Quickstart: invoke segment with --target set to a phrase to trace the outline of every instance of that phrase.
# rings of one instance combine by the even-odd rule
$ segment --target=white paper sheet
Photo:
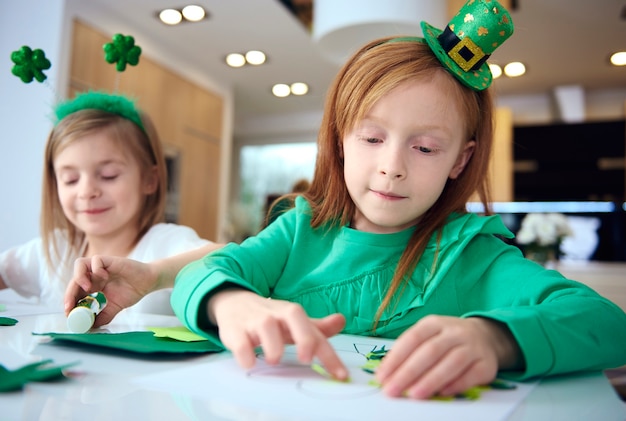
[[[379,389],[369,383],[373,376],[361,369],[366,360],[364,355],[374,348],[384,345],[389,349],[394,342],[375,338],[341,335],[332,338],[331,342],[350,371],[351,382],[343,383],[327,379],[310,368],[297,362],[294,347],[287,347],[281,364],[277,366],[268,366],[260,356],[254,368],[247,372],[240,368],[233,358],[217,358],[211,362],[200,364],[191,364],[185,368],[134,378],[134,382],[145,388],[219,402],[231,411],[238,407],[242,415],[257,411],[266,419],[268,413],[280,418],[298,420],[414,420],[419,419],[496,421],[505,419],[533,388],[534,384],[518,384],[515,390],[485,390],[478,400],[432,401],[416,401],[403,398],[393,399],[386,397]]]

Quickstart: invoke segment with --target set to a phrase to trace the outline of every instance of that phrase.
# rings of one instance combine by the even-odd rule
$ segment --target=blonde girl
[[[128,257],[142,261],[150,261],[207,245],[209,241],[202,239],[189,227],[164,223],[164,213],[167,183],[166,165],[159,137],[149,117],[140,111],[128,97],[98,92],[87,92],[60,104],[55,109],[57,121],[50,133],[45,149],[42,193],[41,236],[23,245],[15,247],[0,254],[0,288],[10,287],[24,297],[34,297],[53,308],[63,308],[65,291],[72,277],[74,262],[77,258],[102,254]],[[164,306],[170,307],[165,296]]]

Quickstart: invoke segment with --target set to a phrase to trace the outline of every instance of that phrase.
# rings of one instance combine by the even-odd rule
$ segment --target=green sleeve
[[[525,362],[524,372],[508,373],[507,377],[521,380],[541,376],[584,370],[596,370],[619,366],[626,364],[626,314],[616,305],[581,283],[567,279],[554,270],[548,270],[537,264],[524,258],[517,249],[506,246],[494,237],[478,236],[468,246],[464,254],[474,264],[458,264],[457,269],[467,278],[480,279],[480,288],[474,288],[479,284],[463,286],[461,308],[466,307],[462,317],[485,317],[499,321],[507,325],[521,348]],[[488,260],[480,260],[481,256],[497,256]]]
[[[240,244],[231,243],[222,248],[211,253],[200,260],[192,262],[183,268],[177,276],[171,298],[172,308],[180,320],[191,330],[210,339],[219,346],[224,346],[219,339],[217,328],[208,321],[206,305],[210,296],[220,289],[230,285],[239,286],[265,297],[269,297],[276,281],[279,278],[292,247],[296,212],[292,210],[279,218],[256,236],[248,238]],[[272,248],[263,246],[269,242],[272,244]]]

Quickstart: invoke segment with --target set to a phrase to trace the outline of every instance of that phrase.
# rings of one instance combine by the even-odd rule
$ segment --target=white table
[[[18,325],[0,328],[0,362],[23,359],[27,362],[50,358],[58,365],[80,360],[79,365],[72,368],[73,378],[52,382],[30,383],[21,391],[0,393],[0,420],[142,420],[149,419],[196,420],[285,420],[285,418],[266,413],[254,414],[249,408],[224,405],[209,396],[204,399],[187,395],[150,390],[132,382],[133,378],[231,357],[228,353],[164,357],[93,350],[65,345],[42,343],[50,338],[32,335],[31,332],[66,332],[65,317],[58,313],[28,315],[28,305],[21,305]],[[626,407],[618,398],[605,376],[601,373],[585,373],[577,375],[551,378],[540,382],[508,419],[513,420],[551,421],[592,420],[626,420]],[[113,332],[143,330],[150,326],[176,326],[181,323],[173,316],[121,314],[107,329]],[[301,414],[297,419],[317,419],[314,414]],[[0,316],[11,317],[11,307]],[[32,306],[32,313],[42,312],[36,306]],[[206,379],[214,383],[220,379]]]
[[[600,294],[612,301],[626,311],[626,263],[622,262],[577,261],[565,261],[558,262],[554,268],[567,277],[585,284],[592,288]]]

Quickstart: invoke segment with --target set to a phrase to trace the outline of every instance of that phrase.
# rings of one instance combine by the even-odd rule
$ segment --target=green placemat
[[[219,352],[224,350],[207,340],[190,342],[177,340],[167,337],[156,337],[153,332],[141,331],[135,332],[111,333],[85,333],[81,334],[65,333],[32,333],[35,335],[40,335],[49,336],[56,341],[71,342],[116,349],[138,353],[198,353]]]
[[[0,326],[12,326],[18,323],[19,322],[15,319],[7,317],[0,317]]]

